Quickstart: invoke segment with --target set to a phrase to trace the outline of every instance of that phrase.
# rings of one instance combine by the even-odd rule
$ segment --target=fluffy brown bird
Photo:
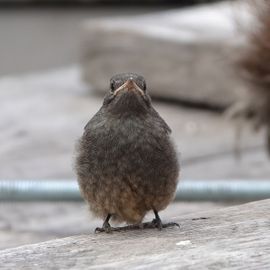
[[[123,228],[142,228],[155,227],[160,228],[176,225],[175,223],[162,224],[158,212],[166,208],[174,197],[179,175],[179,165],[176,151],[170,137],[171,130],[165,122],[159,115],[152,106],[150,97],[147,91],[144,77],[131,73],[115,75],[110,81],[110,89],[104,100],[103,105],[85,127],[83,135],[78,144],[78,153],[76,161],[76,170],[81,193],[95,215],[104,219],[103,228],[97,228],[96,231],[106,231],[119,230],[119,228],[112,228],[109,223],[110,218],[120,222],[125,222],[132,225]],[[152,222],[141,223],[146,213],[151,210],[154,210],[155,218]]]

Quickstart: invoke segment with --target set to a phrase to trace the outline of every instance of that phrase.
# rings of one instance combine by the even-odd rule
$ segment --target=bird
[[[80,190],[84,199],[89,206],[90,212],[104,221],[102,227],[96,228],[95,232],[111,232],[115,230],[143,228],[156,228],[160,229],[172,226],[180,226],[175,222],[162,223],[159,212],[167,207],[174,197],[178,182],[180,167],[176,147],[171,137],[171,129],[154,108],[143,76],[133,73],[122,73],[111,77],[109,90],[105,96],[102,106],[86,125],[82,137],[78,140],[75,167]],[[155,218],[150,222],[142,222],[145,216],[149,211],[153,211]],[[125,222],[128,226],[120,227],[114,227],[110,226],[110,220],[120,223]]]

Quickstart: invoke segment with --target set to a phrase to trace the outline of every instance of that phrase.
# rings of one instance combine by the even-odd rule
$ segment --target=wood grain
[[[1,269],[122,269],[180,269],[226,269],[270,269],[270,236],[269,232],[270,224],[269,214],[270,210],[270,199],[237,206],[229,207],[222,209],[178,217],[173,220],[180,223],[181,229],[173,228],[160,231],[156,230],[132,231],[122,233],[102,234],[89,234],[65,238],[42,243],[4,250],[0,252],[0,261]]]

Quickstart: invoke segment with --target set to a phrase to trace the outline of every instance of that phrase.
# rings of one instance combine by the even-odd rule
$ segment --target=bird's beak
[[[135,91],[137,90],[141,95],[145,95],[144,94],[143,90],[133,81],[134,80],[128,79],[124,84],[114,91],[114,95],[117,95],[120,91],[124,90],[131,91],[135,90]]]

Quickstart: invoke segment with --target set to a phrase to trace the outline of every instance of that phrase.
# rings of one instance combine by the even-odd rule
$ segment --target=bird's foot
[[[121,232],[133,230],[153,229],[157,229],[161,230],[164,228],[175,227],[175,226],[180,228],[179,224],[174,222],[165,223],[163,224],[162,222],[155,219],[154,218],[152,222],[146,222],[138,224],[127,225],[122,227],[114,227],[108,226],[110,227],[105,227],[99,228],[99,227],[95,229],[95,233],[99,233],[104,232],[108,233],[115,232]]]
[[[111,227],[109,223],[109,220],[111,216],[111,214],[108,214],[108,215],[104,222],[102,228],[98,227],[95,229],[95,233],[99,233],[103,232],[110,233],[116,231],[116,232],[132,230],[152,229],[156,228],[160,230],[162,230],[164,228],[172,227],[176,226],[180,228],[179,224],[174,222],[171,222],[163,224],[156,210],[154,210],[155,218],[150,222],[138,223],[136,224],[128,225],[121,227]]]
[[[132,230],[136,230],[143,229],[142,224],[131,224],[133,225],[128,225],[121,227],[111,227],[111,226],[108,228],[103,228],[105,227],[99,228],[98,226],[95,230],[95,233],[99,233],[104,232],[109,233],[114,232],[118,232]]]
[[[179,228],[180,228],[180,225],[178,223],[174,222],[170,222],[168,223],[162,224],[162,228],[175,227],[175,226]]]
[[[174,222],[171,222],[163,224],[159,216],[158,211],[154,209],[153,212],[154,210],[155,217],[150,224],[151,224],[153,228],[159,228],[157,229],[162,230],[164,228],[172,227],[176,226],[180,228],[179,224]]]
[[[172,227],[176,226],[180,228],[180,225],[177,223],[173,222],[165,223],[161,223],[163,222],[159,219],[156,218],[151,221],[153,222],[148,222],[142,223],[143,227],[143,229],[154,228],[158,228],[156,229],[162,230],[164,228]]]
[[[106,224],[105,226],[104,223],[102,227],[98,227],[95,229],[95,233],[99,233],[103,232],[107,233],[111,233],[114,228],[111,227],[110,224]]]
[[[95,230],[95,233],[105,232],[107,233],[111,233],[113,228],[110,226],[109,221],[111,217],[111,214],[108,214],[101,228],[99,227],[98,226]]]

